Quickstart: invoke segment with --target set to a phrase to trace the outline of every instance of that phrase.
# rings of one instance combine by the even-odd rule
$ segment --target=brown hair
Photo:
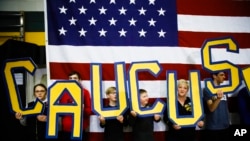
[[[139,89],[139,92],[140,94],[148,92],[144,89]]]
[[[73,71],[69,73],[68,76],[77,75],[80,80],[81,78],[81,76],[79,72],[77,71]]]
[[[40,86],[44,88],[47,93],[47,88],[44,84],[40,83],[38,84],[36,84],[33,88],[33,92],[35,92],[36,87]]]

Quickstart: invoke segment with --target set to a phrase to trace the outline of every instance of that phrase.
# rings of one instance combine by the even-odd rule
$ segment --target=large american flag
[[[227,53],[225,48],[213,50],[213,61],[227,60],[243,68],[250,65],[250,55],[250,1],[246,0],[142,0],[45,0],[46,43],[47,64],[49,80],[52,82],[59,79],[67,79],[67,74],[72,70],[78,70],[81,74],[83,78],[83,84],[87,89],[91,90],[90,75],[90,63],[102,63],[102,70],[103,90],[108,87],[115,85],[115,76],[114,63],[119,62],[125,62],[127,70],[132,62],[158,61],[162,68],[162,72],[156,78],[147,72],[140,72],[138,78],[140,87],[147,89],[151,98],[166,98],[166,70],[177,70],[177,78],[183,78],[188,79],[188,74],[189,70],[200,70],[201,74],[201,82],[209,74],[202,69],[200,48],[206,40],[227,37],[232,37],[237,43],[240,49],[238,53]],[[159,123],[155,127],[155,132],[165,131],[164,123]],[[91,132],[96,133],[102,132],[102,129],[98,129],[98,125],[92,125]],[[96,117],[92,117],[92,120],[96,120]]]

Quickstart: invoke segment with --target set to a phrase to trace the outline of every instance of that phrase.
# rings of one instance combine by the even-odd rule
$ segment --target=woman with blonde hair
[[[167,125],[169,128],[168,133],[166,136],[168,141],[181,141],[186,140],[191,141],[195,141],[196,137],[196,127],[186,127],[178,125],[174,123],[169,120],[167,110],[166,110],[164,114],[164,121]],[[180,79],[179,81],[178,79],[177,89],[177,93],[178,93],[177,97],[178,105],[178,112],[177,114],[181,116],[188,115],[192,115],[192,102],[190,98],[188,97],[189,85],[188,81],[184,79]],[[198,121],[197,125],[201,128],[202,126],[203,128],[204,123],[203,121]]]

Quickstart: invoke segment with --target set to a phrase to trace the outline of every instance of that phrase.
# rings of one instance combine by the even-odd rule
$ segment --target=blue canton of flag
[[[100,46],[178,46],[177,14],[176,11],[176,1],[170,0],[96,0],[47,0],[47,6],[48,36],[48,43],[51,45],[64,45],[85,46],[89,45]]]

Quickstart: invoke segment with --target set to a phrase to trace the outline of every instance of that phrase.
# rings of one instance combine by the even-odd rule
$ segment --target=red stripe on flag
[[[209,73],[203,70],[201,65],[185,64],[161,64],[162,70],[162,72],[156,77],[152,76],[149,72],[140,72],[138,75],[138,79],[141,80],[148,80],[152,81],[157,80],[166,80],[166,71],[174,70],[177,71],[177,79],[183,78],[188,80],[189,76],[188,75],[190,70],[200,70],[200,79],[202,80],[205,78],[211,77]],[[50,73],[51,78],[49,79],[68,79],[67,73],[68,75],[72,70],[76,70],[80,72],[83,81],[84,80],[90,80],[91,73],[90,72],[90,64],[86,63],[59,63],[51,62],[50,65],[51,75]],[[101,68],[102,70],[102,79],[105,80],[115,80],[115,77],[114,64],[102,64]],[[243,68],[244,68],[248,65],[241,65],[238,67]],[[130,69],[129,68],[129,64],[126,64],[126,70]],[[57,70],[55,71],[52,70]]]
[[[50,70],[57,70],[55,71],[51,71],[51,79],[66,79],[68,78],[67,74],[71,71],[74,70],[78,70],[81,74],[82,79],[85,80],[90,80],[90,75],[91,77],[90,70],[90,64],[70,63],[52,63],[51,61],[50,66]],[[201,65],[196,65],[186,64],[188,65],[182,64],[161,64],[161,66],[163,70],[156,78],[153,76],[148,72],[140,72],[138,75],[138,79],[141,80],[148,80],[152,81],[157,80],[166,80],[166,70],[175,70],[180,73],[178,73],[178,78],[183,78],[187,79],[188,77],[188,71],[191,70],[201,70]],[[102,79],[105,80],[115,80],[115,77],[114,64],[102,64]],[[203,77],[208,76],[203,72],[201,72],[201,73]],[[129,65],[126,65],[126,69],[128,70],[129,69]]]
[[[183,0],[178,0],[177,3],[177,13],[179,14],[196,15],[200,15],[219,16],[250,16],[250,11],[249,13],[250,5],[250,1],[246,0],[202,0],[191,0],[187,1]]]
[[[179,31],[178,34],[179,45],[183,47],[201,48],[204,42],[210,38],[216,38],[227,37],[229,36],[233,38],[239,46],[239,48],[248,48],[250,47],[250,43],[249,41],[250,37],[250,33],[221,33],[205,32],[191,32]]]

